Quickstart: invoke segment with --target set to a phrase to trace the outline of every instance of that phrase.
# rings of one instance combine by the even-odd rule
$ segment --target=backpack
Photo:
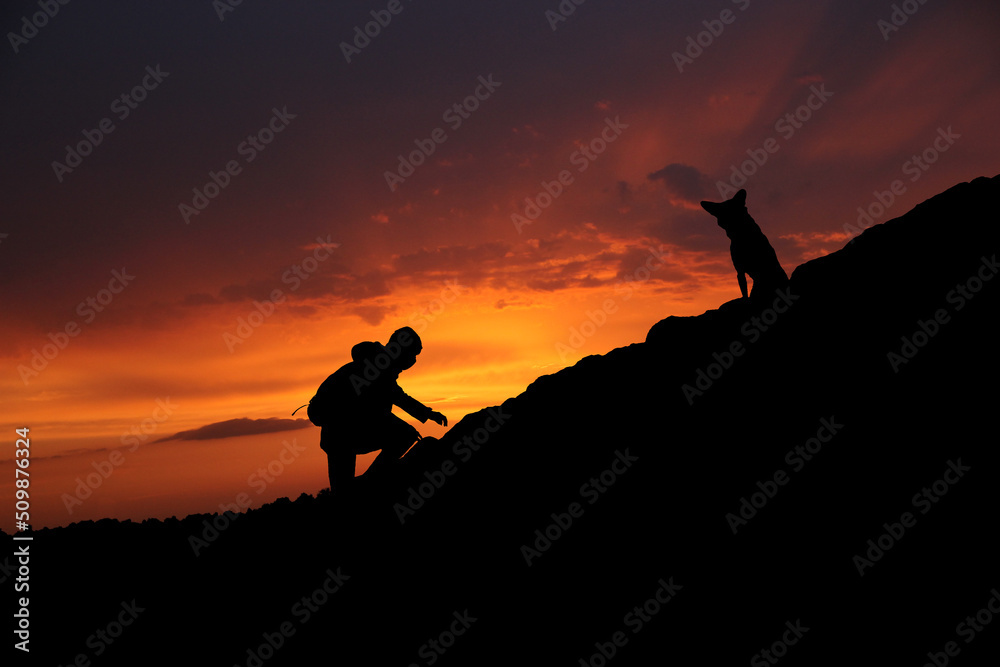
[[[307,416],[309,420],[313,425],[321,427],[326,423],[324,416],[325,410],[322,409],[322,400],[317,400],[320,394],[316,394],[308,403],[297,408],[292,414],[293,416],[304,407],[307,409]]]
[[[304,407],[307,409],[307,417],[312,424],[321,427],[334,423],[338,416],[350,411],[349,406],[354,393],[351,389],[350,378],[355,366],[351,364],[346,364],[322,383],[308,403],[296,409],[293,415]]]

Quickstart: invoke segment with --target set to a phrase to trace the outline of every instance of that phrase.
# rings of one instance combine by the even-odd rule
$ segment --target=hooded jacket
[[[321,384],[313,401],[321,412],[323,425],[345,428],[347,424],[388,417],[394,404],[399,407],[422,423],[426,422],[432,410],[404,392],[397,382],[399,372],[413,365],[415,357],[410,355],[405,359],[394,359],[387,348],[378,342],[362,342],[352,347],[352,360],[333,373]]]

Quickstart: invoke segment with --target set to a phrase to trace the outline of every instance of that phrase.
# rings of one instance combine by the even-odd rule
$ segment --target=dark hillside
[[[336,503],[324,495],[279,502],[235,518],[213,517],[224,529],[195,556],[189,536],[203,536],[208,515],[138,524],[101,521],[34,533],[33,649],[49,664],[70,664],[81,652],[97,664],[300,665],[320,664],[417,665],[744,664],[794,664],[923,664],[953,641],[962,665],[981,665],[1000,652],[1000,622],[972,633],[959,623],[985,608],[1000,580],[996,543],[999,471],[993,415],[996,402],[997,220],[981,215],[1000,194],[1000,177],[959,184],[899,218],[869,229],[840,251],[796,268],[787,292],[761,307],[733,301],[697,317],[664,319],[641,341],[539,379],[514,399],[462,419],[441,441],[412,452],[393,480],[364,481],[352,502]],[[87,638],[134,599],[145,610],[99,657]]]

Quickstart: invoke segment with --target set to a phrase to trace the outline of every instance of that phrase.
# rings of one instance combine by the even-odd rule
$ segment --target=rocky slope
[[[996,396],[997,221],[984,215],[1000,189],[1000,177],[957,185],[899,218],[871,228],[840,251],[796,268],[788,291],[753,307],[735,301],[695,318],[668,317],[651,328],[647,339],[536,380],[523,394],[463,419],[440,440],[413,451],[391,480],[363,480],[351,501],[302,496],[238,516],[191,516],[182,521],[96,522],[34,533],[33,654],[47,664],[71,664],[82,654],[95,665],[156,660],[226,665],[383,664],[691,664],[923,664],[948,647],[965,665],[981,664],[1000,647],[1000,627],[962,624],[985,608],[1000,580],[995,541],[998,468],[992,414]]]

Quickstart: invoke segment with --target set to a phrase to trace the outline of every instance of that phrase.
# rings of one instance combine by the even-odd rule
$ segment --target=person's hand
[[[447,426],[447,420],[446,416],[439,412],[433,411],[429,414],[428,418],[437,423],[443,426]]]

